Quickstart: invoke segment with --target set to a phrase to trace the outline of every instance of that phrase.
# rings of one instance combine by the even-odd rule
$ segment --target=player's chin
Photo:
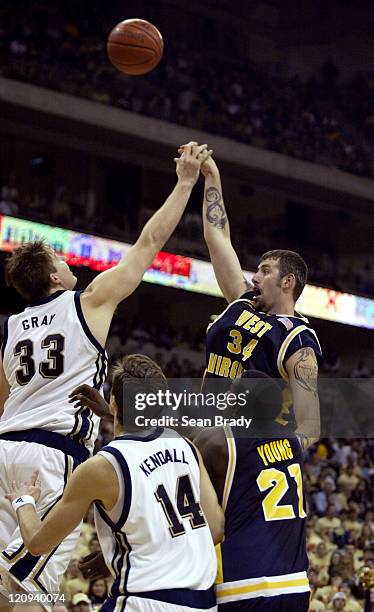
[[[254,297],[253,302],[257,310],[260,310],[265,312],[265,304],[261,296],[262,295],[258,295]]]

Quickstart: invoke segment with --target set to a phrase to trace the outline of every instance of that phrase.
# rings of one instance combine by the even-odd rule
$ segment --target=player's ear
[[[296,280],[295,275],[292,273],[288,273],[290,274],[286,274],[282,279],[282,287],[285,289],[294,289]]]
[[[60,285],[61,283],[60,277],[59,276],[57,272],[53,272],[51,273],[50,274],[50,279],[51,285]]]
[[[111,392],[109,402],[109,410],[111,414],[115,417],[118,411],[118,408],[117,403],[113,394]]]

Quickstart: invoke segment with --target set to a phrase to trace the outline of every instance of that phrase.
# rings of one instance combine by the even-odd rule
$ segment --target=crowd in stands
[[[330,58],[325,61],[319,73],[305,81],[297,75],[287,79],[280,74],[279,66],[264,68],[246,59],[237,59],[210,46],[208,40],[203,52],[188,42],[172,37],[167,41],[164,61],[148,77],[136,79],[122,75],[111,66],[105,52],[105,31],[110,31],[122,13],[118,3],[111,3],[112,9],[102,0],[96,0],[89,12],[67,1],[65,11],[44,0],[34,0],[25,4],[15,20],[14,11],[5,3],[3,11],[3,25],[0,34],[0,74],[99,102],[115,105],[126,110],[189,126],[298,158],[331,166],[362,176],[373,176],[373,166],[363,138],[373,136],[373,72],[362,73],[347,83],[340,83],[338,69]]]
[[[344,610],[348,612],[358,612],[364,609],[364,595],[358,577],[363,566],[374,567],[374,446],[373,441],[363,440],[325,439],[311,449],[305,463],[305,473],[304,488],[306,492],[309,509],[309,516],[307,528],[307,544],[309,560],[309,578],[313,593],[313,598],[310,610]]]

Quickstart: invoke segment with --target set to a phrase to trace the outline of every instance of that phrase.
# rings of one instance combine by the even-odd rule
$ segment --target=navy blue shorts
[[[263,612],[308,612],[310,601],[310,592],[298,593],[267,597],[261,597],[223,604],[218,605],[218,612]]]

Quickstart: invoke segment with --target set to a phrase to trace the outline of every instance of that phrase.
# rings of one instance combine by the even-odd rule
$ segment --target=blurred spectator
[[[88,612],[91,608],[91,602],[89,598],[85,593],[81,592],[80,593],[76,593],[72,598],[72,612]]]
[[[103,579],[97,579],[90,582],[88,593],[88,596],[95,610],[99,610],[101,605],[103,604],[105,600],[108,596],[108,587],[106,581]]]
[[[326,515],[318,519],[316,525],[316,530],[320,532],[325,528],[329,528],[331,530],[337,529],[341,526],[341,522],[337,515],[336,508],[334,504],[329,504],[327,508]]]
[[[340,359],[338,354],[334,351],[327,351],[324,356],[324,362],[323,367],[324,371],[334,376],[339,374],[339,372],[341,365]]]
[[[354,465],[348,465],[342,472],[337,481],[340,486],[344,491],[348,498],[354,489],[356,488],[359,482],[359,478],[355,475],[354,470]]]
[[[369,378],[370,376],[370,372],[366,365],[364,361],[360,360],[355,368],[352,370],[351,375],[352,378]]]
[[[340,591],[333,596],[333,598],[331,603],[332,604],[327,607],[327,610],[346,610],[346,606],[347,598],[344,592]]]
[[[329,501],[331,499],[335,489],[335,484],[333,480],[329,477],[324,480],[323,484],[323,488],[314,494],[314,505],[317,511],[320,516],[324,515],[327,509]]]
[[[17,216],[19,212],[19,204],[18,206],[19,195],[17,189],[13,187],[7,186],[2,186],[1,190],[0,213],[4,215]]]
[[[88,581],[84,579],[78,567],[79,558],[73,558],[69,563],[68,568],[64,576],[63,581],[61,585],[61,592],[65,593],[68,601],[72,601],[73,597],[78,593],[85,593],[88,591],[89,583]]]
[[[100,552],[101,549],[99,541],[96,535],[93,535],[89,543],[89,550],[90,554],[97,552]]]

